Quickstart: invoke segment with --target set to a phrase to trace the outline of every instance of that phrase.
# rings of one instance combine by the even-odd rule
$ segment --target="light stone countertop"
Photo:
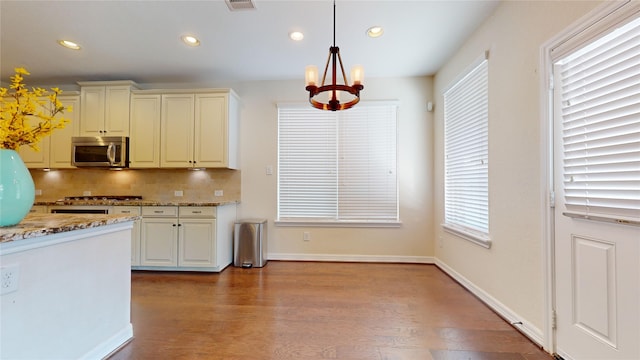
[[[140,219],[142,217],[123,214],[113,214],[109,215],[105,214],[29,214],[17,225],[9,227],[0,227],[0,243],[5,243],[18,240],[38,237],[76,230],[92,228]]]
[[[33,205],[63,205],[86,206],[221,206],[240,203],[237,201],[204,202],[182,202],[143,200],[58,200],[56,201],[36,201]]]

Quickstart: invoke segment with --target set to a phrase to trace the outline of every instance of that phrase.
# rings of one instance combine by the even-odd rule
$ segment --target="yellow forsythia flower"
[[[24,76],[31,75],[25,68],[14,68],[15,75],[10,77],[11,81],[9,88],[0,88],[0,148],[16,150],[23,145],[28,145],[38,151],[38,144],[44,137],[48,136],[56,129],[64,128],[70,120],[58,115],[65,111],[72,112],[71,106],[64,107],[57,97],[62,91],[58,88],[53,88],[49,91],[41,88],[34,88],[28,89],[24,83]],[[15,90],[10,93],[9,89]]]

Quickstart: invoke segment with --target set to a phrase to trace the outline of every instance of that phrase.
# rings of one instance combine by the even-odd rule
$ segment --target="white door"
[[[588,49],[578,49],[554,64],[554,182],[556,203],[555,212],[555,307],[557,319],[556,340],[557,353],[565,359],[634,360],[640,359],[640,21],[636,21],[635,36],[619,29],[599,46]],[[616,57],[615,61],[603,60],[608,57]]]

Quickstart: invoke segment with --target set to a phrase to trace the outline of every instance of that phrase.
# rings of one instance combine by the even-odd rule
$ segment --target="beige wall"
[[[277,214],[277,102],[307,102],[302,78],[296,81],[258,82],[236,84],[232,87],[239,93],[243,104],[241,119],[242,201],[239,208],[240,216],[246,218],[268,218],[268,251],[271,258],[358,260],[392,260],[425,261],[433,255],[433,235],[432,158],[432,136],[433,122],[432,113],[426,111],[426,102],[432,100],[432,77],[393,79],[371,79],[366,81],[361,101],[374,100],[399,100],[399,158],[400,214],[402,226],[398,228],[355,228],[287,227],[275,226],[273,222]],[[304,242],[302,233],[306,231],[311,232],[312,241]],[[265,166],[274,166],[274,175],[266,175]]]
[[[490,50],[489,71],[489,191],[491,249],[486,249],[442,230],[441,226],[436,226],[435,238],[441,239],[435,249],[435,256],[446,265],[507,308],[541,331],[544,321],[544,266],[543,262],[545,189],[543,147],[544,138],[540,108],[540,48],[547,41],[596,6],[599,2],[563,1],[505,1],[436,75],[434,91],[436,95],[435,128],[435,224],[443,223],[443,125],[442,92],[462,71],[486,50]]]

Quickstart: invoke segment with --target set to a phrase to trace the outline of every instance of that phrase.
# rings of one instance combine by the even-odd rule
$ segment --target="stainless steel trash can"
[[[267,262],[266,229],[267,219],[253,219],[247,220],[236,221],[234,227],[234,266],[246,268],[255,267],[261,267],[265,266]]]

